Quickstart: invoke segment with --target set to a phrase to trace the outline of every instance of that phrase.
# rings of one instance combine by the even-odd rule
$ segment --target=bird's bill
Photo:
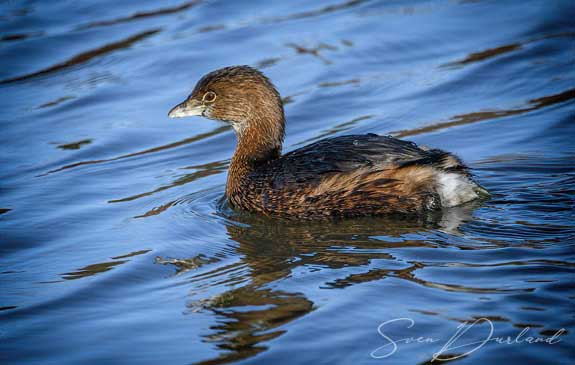
[[[193,99],[191,100],[186,100],[172,108],[167,115],[171,118],[180,118],[192,116],[202,116],[205,109],[204,105],[197,101]]]

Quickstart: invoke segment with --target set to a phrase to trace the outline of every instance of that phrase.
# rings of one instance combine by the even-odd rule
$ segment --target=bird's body
[[[419,147],[411,142],[373,134],[344,136],[324,139],[281,156],[284,126],[283,108],[277,92],[269,80],[258,71],[246,66],[235,66],[215,71],[202,78],[189,98],[170,112],[170,116],[200,115],[231,122],[238,136],[238,145],[231,163],[226,188],[227,199],[233,207],[272,216],[300,219],[311,219],[331,217],[351,217],[390,214],[417,214],[466,203],[488,193],[473,181],[467,168],[457,157],[444,151]],[[221,99],[227,99],[235,105],[225,105]]]
[[[233,205],[246,210],[260,212],[265,214],[304,219],[318,217],[349,217],[369,215],[421,213],[445,207],[459,205],[477,198],[475,184],[467,174],[467,170],[455,156],[439,150],[424,150],[412,143],[385,136],[369,135],[351,135],[325,139],[257,165],[229,191],[228,198]]]

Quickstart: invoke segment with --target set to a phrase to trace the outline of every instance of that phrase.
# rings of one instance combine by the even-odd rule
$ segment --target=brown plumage
[[[458,158],[444,151],[419,147],[413,143],[375,134],[344,136],[324,139],[286,154],[281,154],[285,125],[283,106],[279,94],[271,82],[260,72],[248,66],[233,66],[214,71],[201,78],[188,98],[169,112],[170,118],[198,115],[231,123],[237,133],[238,143],[230,165],[226,189],[227,199],[233,207],[272,216],[301,219],[392,214],[417,214],[467,202],[488,193],[471,180],[468,170]]]

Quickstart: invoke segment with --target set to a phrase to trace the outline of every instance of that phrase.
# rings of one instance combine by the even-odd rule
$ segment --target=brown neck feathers
[[[249,173],[263,164],[280,157],[281,153],[284,136],[284,126],[285,122],[284,117],[283,107],[280,102],[268,105],[267,110],[259,110],[252,118],[241,124],[234,124],[238,140],[237,146],[233,157],[231,161],[228,178],[226,186],[226,195],[231,196],[242,188],[242,184],[248,177]]]

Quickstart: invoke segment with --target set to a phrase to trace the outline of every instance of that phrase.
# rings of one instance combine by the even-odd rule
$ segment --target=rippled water
[[[186,1],[6,1],[0,1],[0,241],[0,361],[4,364],[219,364],[237,362],[248,364],[419,364],[450,359],[459,364],[570,364],[575,360],[573,214],[575,136],[575,4],[571,1],[297,1],[284,2]],[[446,210],[427,220],[360,219],[334,223],[289,223],[233,213],[222,201],[228,164],[236,142],[233,132],[227,125],[203,119],[169,120],[166,114],[205,72],[230,64],[249,64],[260,68],[273,80],[284,97],[288,121],[285,151],[327,136],[366,132],[389,134],[456,153],[474,169],[478,181],[494,194],[489,202]]]

